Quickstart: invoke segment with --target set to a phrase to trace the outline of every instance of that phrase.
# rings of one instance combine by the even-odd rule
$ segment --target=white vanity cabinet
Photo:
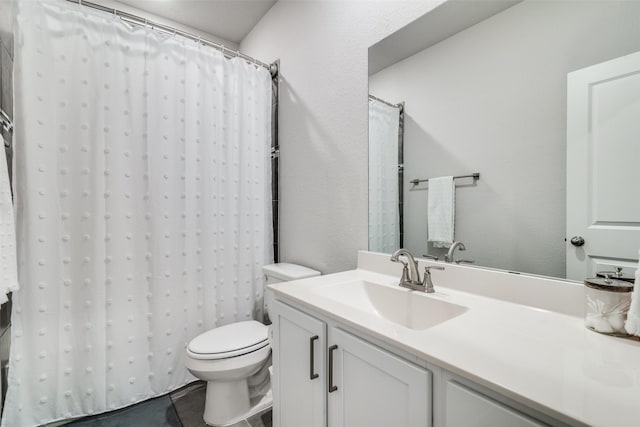
[[[337,427],[404,427],[431,427],[431,373],[336,327],[329,327],[323,321],[276,301],[273,305],[273,330],[274,404],[273,417],[274,425],[280,427],[322,426]]]
[[[318,313],[295,304],[276,300],[270,311],[273,315],[273,389],[274,395],[273,418],[275,427],[540,427],[544,426],[567,427],[563,423],[473,382],[434,365],[425,362]]]

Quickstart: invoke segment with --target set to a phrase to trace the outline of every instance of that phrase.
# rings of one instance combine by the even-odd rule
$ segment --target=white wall
[[[407,181],[417,178],[481,172],[477,186],[459,186],[457,190],[456,237],[465,243],[467,250],[456,257],[474,259],[481,265],[559,277],[565,275],[566,167],[566,74],[571,71],[640,50],[640,2],[590,1],[525,1],[372,76],[370,80],[370,93],[392,102],[405,101],[405,246],[415,253],[427,253],[426,226],[427,184],[414,187]]]
[[[241,43],[241,51],[264,61],[281,60],[279,135],[281,148],[281,216],[281,261],[302,263],[326,273],[355,268],[358,249],[367,249],[367,95],[368,91],[367,54],[368,47],[436,6],[442,1],[327,1],[321,0],[295,1],[279,0]]]

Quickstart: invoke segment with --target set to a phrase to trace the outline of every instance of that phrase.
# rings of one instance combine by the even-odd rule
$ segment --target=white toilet
[[[250,320],[226,325],[212,329],[194,338],[189,344],[186,351],[186,367],[194,376],[207,382],[205,410],[203,417],[207,424],[213,426],[227,426],[235,423],[269,407],[272,401],[264,399],[252,407],[250,403],[249,390],[247,380],[262,369],[268,361],[271,353],[271,348],[268,337],[269,327],[255,320]],[[268,296],[266,290],[268,284],[301,279],[320,275],[320,272],[298,265],[286,263],[270,264],[263,267],[265,292],[265,316],[268,311]]]

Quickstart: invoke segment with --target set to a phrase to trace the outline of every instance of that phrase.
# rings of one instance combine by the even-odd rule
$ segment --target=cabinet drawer
[[[448,381],[446,387],[446,427],[542,427],[546,425],[530,418],[454,381]]]

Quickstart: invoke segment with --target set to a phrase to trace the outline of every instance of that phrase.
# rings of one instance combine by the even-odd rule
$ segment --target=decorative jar
[[[624,327],[631,302],[631,293],[635,284],[629,282],[608,277],[603,278],[602,277],[585,279],[584,283],[586,287],[585,292],[585,325],[587,328],[600,333],[619,336],[627,336],[628,334]]]

